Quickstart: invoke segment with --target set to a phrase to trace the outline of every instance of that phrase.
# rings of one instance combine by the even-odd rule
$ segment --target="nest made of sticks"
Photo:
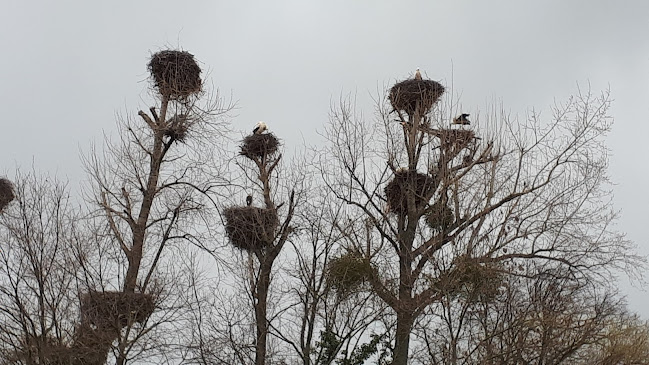
[[[428,112],[439,99],[446,89],[438,82],[431,80],[425,80],[409,79],[395,84],[390,90],[388,97],[394,109],[404,111],[410,115],[417,114],[422,115]]]
[[[153,295],[142,293],[116,292],[105,292],[91,291],[81,296],[81,315],[83,323],[89,323],[101,328],[120,328],[135,323],[141,323],[147,320],[153,312],[155,308],[155,299]]]
[[[188,52],[175,50],[165,50],[153,54],[149,63],[148,68],[153,78],[155,86],[162,95],[175,100],[182,100],[193,94],[200,93],[202,85],[200,76],[201,70],[193,55]]]
[[[419,210],[425,205],[436,188],[437,183],[433,177],[413,171],[406,170],[402,171],[395,171],[394,179],[388,183],[384,189],[390,209],[390,211],[399,214],[408,212],[408,200],[411,195],[414,200],[414,209]]]
[[[440,139],[440,148],[446,153],[455,156],[472,142],[476,139],[474,131],[467,129],[437,129],[430,132]]]
[[[446,229],[452,225],[455,221],[455,217],[452,209],[448,205],[440,200],[431,205],[426,215],[426,221],[430,228],[439,231]]]
[[[170,118],[167,122],[167,127],[165,131],[165,135],[175,141],[184,142],[189,128],[189,119],[187,115],[183,114],[177,114]]]
[[[249,206],[245,207],[234,207],[226,208],[223,212],[226,222],[225,226],[226,232],[231,241],[234,246],[244,250],[254,251],[259,250],[271,244],[274,240],[279,221],[276,210]]]
[[[9,180],[4,178],[0,178],[0,212],[15,198],[13,184]]]
[[[61,365],[65,364],[84,365],[88,364],[95,365],[100,365],[105,364],[107,356],[112,344],[119,336],[119,331],[113,328],[94,327],[89,323],[82,323],[75,328],[74,341],[67,351],[62,351],[60,355]],[[69,362],[64,362],[66,360]]]
[[[327,272],[327,279],[332,287],[340,294],[345,294],[358,289],[364,283],[368,280],[375,270],[371,265],[368,259],[364,258],[360,253],[354,252],[348,252],[336,258],[332,259],[328,265]]]
[[[240,154],[251,159],[262,158],[272,155],[276,153],[280,144],[278,139],[273,133],[264,133],[260,134],[253,134],[245,137],[240,147]]]

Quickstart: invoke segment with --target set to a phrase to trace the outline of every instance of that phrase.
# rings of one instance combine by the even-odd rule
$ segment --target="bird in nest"
[[[414,78],[416,80],[422,80],[422,76],[420,72],[420,69],[418,68],[417,67]]]
[[[470,125],[470,121],[466,118],[470,115],[468,114],[464,114],[464,113],[459,116],[455,117],[452,122],[452,124],[465,125]]]
[[[246,202],[247,206],[251,206],[253,199],[252,195],[248,195],[246,198]]]
[[[259,121],[255,126],[255,127],[253,130],[253,134],[261,134],[265,131],[267,130],[267,126],[263,121]]]

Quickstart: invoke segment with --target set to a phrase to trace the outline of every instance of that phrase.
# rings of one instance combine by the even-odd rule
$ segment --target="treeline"
[[[531,114],[523,121],[496,108],[471,117],[439,82],[422,78],[419,71],[377,97],[376,113],[369,121],[345,98],[332,107],[323,145],[303,147],[303,152],[287,162],[282,146],[296,146],[261,122],[237,144],[228,123],[230,106],[215,92],[205,89],[199,65],[189,52],[169,50],[155,53],[148,62],[154,105],[118,122],[119,136],[87,151],[82,159],[88,177],[81,197],[71,197],[67,184],[40,172],[20,170],[0,184],[0,364],[301,364],[308,365],[405,364],[646,364],[649,357],[649,325],[629,311],[615,289],[615,274],[641,275],[645,263],[622,233],[616,231],[608,184],[605,136],[611,126],[609,94],[578,93],[553,109],[550,119]]]

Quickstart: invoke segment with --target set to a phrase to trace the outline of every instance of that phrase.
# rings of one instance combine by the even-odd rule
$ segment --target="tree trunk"
[[[409,313],[397,312],[397,324],[395,340],[395,348],[394,348],[392,365],[407,365],[408,360],[410,335],[414,321],[413,315]]]
[[[267,299],[270,281],[271,266],[264,263],[262,263],[260,270],[260,274],[257,286],[256,294],[257,300],[255,304],[256,329],[257,331],[256,342],[255,365],[263,365],[266,363],[267,339],[268,332],[267,309]]]

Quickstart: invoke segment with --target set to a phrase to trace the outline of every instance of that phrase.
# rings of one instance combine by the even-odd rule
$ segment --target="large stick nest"
[[[389,182],[384,189],[391,212],[402,214],[408,212],[408,201],[411,196],[414,203],[414,209],[418,210],[424,207],[430,197],[436,188],[437,183],[433,177],[413,171],[405,170],[407,171],[396,171],[393,180]]]
[[[417,114],[422,115],[428,112],[439,99],[446,89],[438,82],[431,80],[423,80],[411,79],[396,83],[390,90],[389,95],[389,99],[394,109],[405,111],[408,115]]]
[[[371,265],[369,261],[360,254],[355,252],[349,252],[339,257],[332,259],[328,265],[327,278],[330,284],[339,294],[344,295],[357,289],[368,280],[375,270]]]
[[[259,250],[271,244],[274,240],[279,220],[275,209],[266,209],[248,206],[249,207],[231,207],[224,210],[224,214],[226,222],[225,226],[226,232],[231,241],[234,246],[244,250],[254,251]]]
[[[10,181],[4,178],[0,178],[0,213],[15,197],[14,192],[13,185]]]
[[[103,292],[91,291],[82,296],[81,301],[81,315],[83,323],[89,323],[101,328],[113,328],[117,329],[135,323],[141,323],[147,320],[153,312],[155,308],[155,299],[152,294],[139,293],[117,292]]]
[[[467,129],[436,129],[431,131],[432,134],[439,138],[441,149],[446,153],[454,156],[458,154],[461,150],[465,148],[476,139],[474,131]]]
[[[8,363],[15,364],[21,363],[34,364],[37,362],[40,364],[55,365],[102,365],[106,363],[106,359],[114,340],[118,338],[120,332],[113,330],[106,330],[99,328],[94,328],[90,324],[86,323],[76,327],[72,344],[65,343],[58,339],[48,336],[44,339],[43,336],[29,336],[21,342],[19,349],[7,356]]]
[[[273,133],[265,133],[261,134],[253,134],[245,137],[242,142],[240,154],[251,159],[262,158],[272,155],[276,153],[280,144],[278,139]]]
[[[202,84],[200,76],[201,70],[194,58],[189,52],[173,50],[166,50],[155,53],[151,58],[148,68],[153,78],[155,85],[158,89],[161,95],[177,100],[185,99],[189,96],[197,93],[201,91]]]
[[[101,327],[94,327],[89,323],[83,323],[76,328],[74,336],[74,343],[66,350],[62,348],[59,357],[59,363],[54,363],[64,365],[71,364],[78,365],[100,365],[105,364],[107,356],[112,344],[119,336],[119,331],[111,327],[107,328]]]

